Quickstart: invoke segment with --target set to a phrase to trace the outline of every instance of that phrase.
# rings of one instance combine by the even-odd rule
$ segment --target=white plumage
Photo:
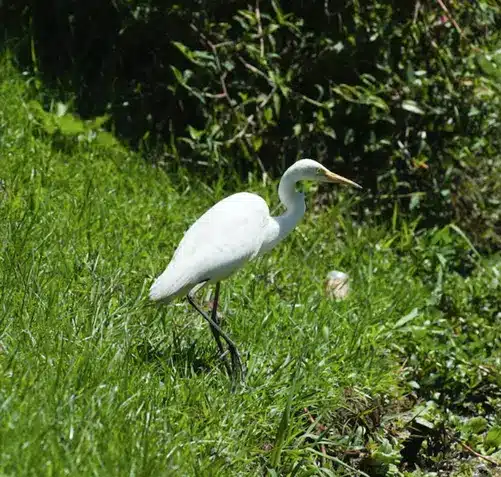
[[[245,192],[232,195],[217,203],[202,215],[186,232],[166,269],[155,281],[151,287],[149,296],[152,300],[168,302],[179,296],[187,295],[191,305],[208,321],[229,374],[235,379],[237,367],[243,373],[243,368],[236,347],[229,337],[222,331],[217,315],[217,305],[219,297],[219,283],[246,264],[250,260],[270,250],[291,232],[305,213],[304,195],[295,190],[296,183],[301,180],[312,180],[326,182],[335,182],[360,187],[355,183],[331,172],[317,162],[309,159],[303,159],[291,166],[284,174],[280,182],[278,191],[281,202],[286,208],[285,214],[275,217],[271,217],[267,203],[258,195]],[[192,289],[209,283],[216,283],[214,305],[210,316],[201,309],[194,300]],[[232,371],[227,363],[221,337],[226,341],[232,362]]]
[[[268,206],[259,195],[243,192],[225,198],[206,211],[186,232],[166,269],[153,284],[150,291],[150,299],[155,300],[170,301],[177,296],[185,295],[197,284],[205,281],[216,282],[226,278],[258,254],[262,245],[270,218]]]

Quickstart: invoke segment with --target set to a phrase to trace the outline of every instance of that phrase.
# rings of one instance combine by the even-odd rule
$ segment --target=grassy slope
[[[16,75],[5,73],[0,86],[0,180],[0,292],[2,296],[0,307],[0,474],[5,475],[231,475],[256,475],[274,464],[281,475],[292,469],[346,468],[335,463],[336,457],[318,460],[321,445],[310,437],[315,431],[303,409],[338,429],[339,443],[357,440],[356,436],[343,437],[343,412],[357,414],[356,403],[383,396],[398,396],[410,390],[401,383],[401,363],[393,352],[393,326],[401,317],[427,302],[430,291],[419,279],[413,260],[403,260],[392,248],[388,234],[353,227],[343,210],[310,211],[294,235],[267,257],[251,264],[222,286],[225,325],[243,353],[249,369],[246,386],[230,395],[228,381],[215,357],[215,348],[206,325],[182,302],[161,309],[150,305],[145,296],[152,278],[162,271],[185,228],[206,208],[225,194],[179,176],[174,183],[166,174],[143,163],[137,157],[84,145],[66,154],[51,147],[49,138],[37,137],[23,105],[25,87]],[[326,300],[321,287],[327,270],[342,269],[353,275],[353,295],[344,303]],[[274,205],[277,201],[274,189],[253,184]]]

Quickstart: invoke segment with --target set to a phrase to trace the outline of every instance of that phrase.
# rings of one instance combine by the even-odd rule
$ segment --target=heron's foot
[[[202,310],[195,300],[193,292],[188,293],[187,297],[189,302],[209,324],[212,333],[216,341],[220,353],[220,357],[232,381],[232,390],[234,390],[239,374],[242,381],[244,375],[242,363],[240,356],[233,341],[228,336],[220,327],[216,309],[219,287],[217,286],[215,303],[210,316],[209,314]],[[230,353],[231,361],[231,367],[226,357],[228,352]],[[222,340],[226,342],[228,349],[225,351]]]
[[[242,363],[242,360],[238,351],[236,347],[232,342],[232,344],[228,343],[231,356],[232,366],[232,392],[236,389],[237,384],[245,382],[245,369]]]

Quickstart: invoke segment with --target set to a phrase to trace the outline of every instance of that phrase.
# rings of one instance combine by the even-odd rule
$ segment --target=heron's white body
[[[204,281],[216,282],[227,277],[257,255],[262,245],[269,215],[268,206],[262,198],[256,195],[247,193],[238,193],[223,199],[203,214],[186,232],[166,269],[153,284],[150,291],[150,299],[168,301],[179,295],[185,295],[196,285]]]
[[[150,298],[154,300],[170,301],[177,296],[185,295],[197,284],[205,281],[212,283],[225,279],[252,259],[271,249],[277,239],[280,225],[276,218],[270,216],[268,205],[259,195],[243,192],[230,196],[217,203],[200,217],[186,232],[166,269],[153,284],[150,291]],[[291,222],[291,230],[298,221]]]
[[[217,203],[202,215],[186,232],[166,269],[153,284],[150,290],[150,299],[157,301],[170,301],[176,297],[185,295],[201,282],[214,283],[226,278],[242,267],[250,260],[270,250],[292,231],[304,214],[305,210],[304,196],[295,190],[296,182],[303,179],[324,180],[320,175],[326,171],[334,177],[341,177],[331,173],[318,163],[308,159],[303,159],[289,168],[283,176],[279,188],[279,197],[288,210],[282,215],[272,218],[267,204],[259,195],[245,192],[232,195]],[[355,184],[348,180],[341,178],[348,183]]]

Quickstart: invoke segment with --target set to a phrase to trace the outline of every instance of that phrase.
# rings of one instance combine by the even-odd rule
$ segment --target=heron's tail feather
[[[186,295],[192,287],[191,280],[185,276],[179,276],[168,269],[167,269],[158,277],[152,285],[149,292],[149,298],[154,301],[170,302],[175,298],[182,295]]]

